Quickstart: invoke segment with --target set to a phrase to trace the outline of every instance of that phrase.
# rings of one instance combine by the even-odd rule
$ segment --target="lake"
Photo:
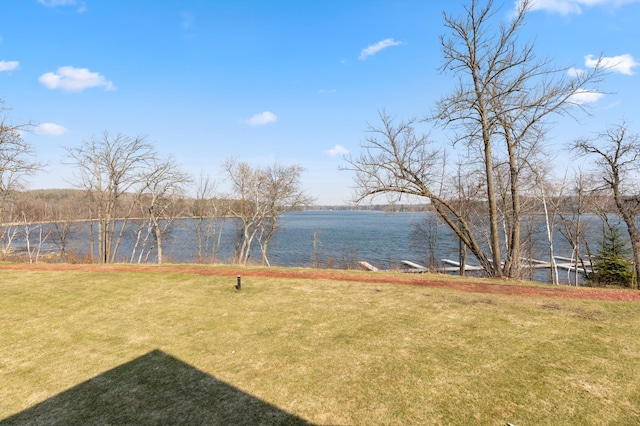
[[[268,257],[269,263],[274,266],[315,266],[335,268],[356,268],[359,261],[366,261],[381,269],[392,269],[401,267],[400,260],[406,260],[428,265],[429,252],[425,238],[419,239],[414,231],[415,224],[424,222],[431,214],[418,212],[386,213],[375,211],[324,210],[286,213],[281,217],[280,228],[273,237],[269,246]],[[174,222],[170,234],[166,237],[164,246],[166,262],[187,263],[197,261],[197,247],[193,219],[182,219]],[[434,258],[458,260],[458,240],[445,224],[439,224]],[[236,230],[231,219],[219,219],[218,224],[222,229],[216,261],[223,263],[229,262],[233,254]],[[76,224],[75,232],[69,237],[68,246],[81,255],[89,252],[89,238],[88,223]],[[543,218],[536,220],[535,240],[538,247],[533,256],[547,261],[548,255]],[[118,261],[130,261],[135,239],[132,233],[128,233],[122,243],[118,255]],[[569,257],[572,249],[557,232],[554,241],[555,255]],[[533,278],[542,281],[548,281],[549,271],[539,270]],[[260,247],[256,244],[251,257],[253,262],[260,262]],[[56,250],[51,237],[43,245],[43,250]],[[30,237],[32,246],[39,240],[34,228]],[[14,247],[25,246],[17,232]],[[147,262],[156,262],[155,253],[152,249],[147,258]],[[475,258],[468,256],[467,264],[474,264]]]

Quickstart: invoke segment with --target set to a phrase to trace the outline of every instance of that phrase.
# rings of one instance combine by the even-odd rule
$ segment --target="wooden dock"
[[[576,266],[576,261],[565,257],[556,256],[553,258],[559,261],[554,264],[556,268],[574,272],[577,268],[579,273],[583,274],[584,270],[580,266]],[[541,269],[551,269],[552,265],[550,262],[541,260],[524,258],[523,257],[521,265],[526,268]],[[399,262],[407,268],[401,272],[412,273],[420,273],[429,272],[428,268],[415,262],[404,260]],[[458,272],[461,266],[459,262],[449,259],[441,259],[442,264],[449,265],[438,269],[438,272]],[[363,269],[374,272],[379,272],[380,269],[366,261],[359,261],[358,263]],[[465,272],[470,271],[483,271],[482,267],[478,265],[471,265],[465,264],[464,267]],[[588,270],[592,267],[590,262],[584,262]]]
[[[428,272],[428,268],[414,262],[403,260],[400,263],[408,267],[407,269],[403,269],[402,272],[411,273],[421,273]],[[366,261],[358,261],[359,265],[364,269],[373,272],[379,272],[380,269]]]
[[[427,272],[428,268],[416,263],[409,261],[405,260],[401,260],[401,262],[400,263],[410,268],[420,272]]]
[[[380,271],[379,270],[378,268],[365,261],[361,261],[359,262],[358,262],[363,268],[369,271],[376,272]]]
[[[551,269],[552,265],[551,262],[534,259],[523,258],[520,264],[524,267],[529,267],[535,269]],[[555,263],[555,268],[571,271],[575,271],[576,267],[576,261],[569,258],[557,256],[553,258],[561,261]],[[440,259],[445,264],[451,265],[454,267],[446,267],[441,270],[444,272],[452,272],[459,271],[460,267],[460,263],[449,259]],[[483,271],[482,267],[474,265],[468,265],[464,264],[465,271]],[[591,262],[585,262],[585,266],[590,269],[591,267]],[[578,267],[578,273],[584,273],[582,268]]]
[[[445,264],[452,265],[451,267],[446,267],[442,268],[443,273],[444,272],[457,272],[460,270],[460,266],[461,266],[459,262],[448,259],[441,259],[441,262]],[[464,270],[467,271],[482,271],[483,269],[482,267],[473,265],[469,265],[465,264],[464,266]]]

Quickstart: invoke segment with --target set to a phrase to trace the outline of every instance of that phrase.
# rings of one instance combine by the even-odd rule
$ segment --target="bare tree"
[[[484,212],[480,201],[482,198],[481,192],[483,187],[482,180],[482,172],[474,166],[469,168],[469,165],[475,163],[468,153],[460,158],[455,167],[455,173],[452,177],[450,183],[456,196],[451,202],[452,206],[465,220],[469,225],[477,230],[482,229],[486,229],[486,222]],[[467,252],[467,248],[462,239],[458,238],[459,268],[459,275],[464,276],[466,272]]]
[[[178,167],[173,158],[162,160],[153,157],[147,160],[149,169],[145,174],[144,185],[139,202],[144,204],[148,220],[152,226],[157,246],[157,263],[161,264],[163,260],[163,237],[173,220],[177,215],[175,209],[177,199],[183,194],[187,183],[191,182],[191,178]]]
[[[52,231],[51,238],[54,244],[58,247],[60,260],[64,262],[68,260],[68,240],[76,231],[77,226],[75,220],[84,210],[80,204],[80,199],[74,194],[63,194],[52,201],[51,209]]]
[[[455,202],[439,194],[441,179],[441,167],[444,157],[440,150],[431,148],[432,142],[424,135],[417,135],[414,128],[415,120],[403,121],[396,125],[391,117],[382,111],[379,116],[383,125],[379,128],[371,126],[359,158],[348,158],[349,169],[356,171],[357,192],[356,196],[358,200],[384,193],[394,193],[401,195],[413,195],[428,198],[437,213],[478,260],[485,271],[490,272],[492,268],[491,258],[487,256],[474,232],[466,214],[458,206]]]
[[[426,251],[425,256],[427,260],[427,267],[430,272],[438,272],[439,268],[438,267],[439,264],[436,258],[438,243],[440,236],[440,217],[429,212],[426,217],[420,221],[411,224],[412,232],[411,237],[412,241],[411,246]]]
[[[239,221],[238,233],[234,257],[234,262],[241,264],[246,264],[250,257],[253,240],[258,232],[260,223],[262,221],[264,213],[262,209],[260,197],[263,190],[259,171],[252,168],[246,162],[239,162],[233,159],[228,159],[224,165],[224,169],[232,184],[232,198],[234,198],[234,202],[229,204],[229,213]]]
[[[265,213],[264,219],[261,224],[261,231],[259,236],[259,240],[261,247],[261,260],[263,264],[269,264],[267,257],[268,246],[271,239],[279,226],[279,220],[282,214],[300,207],[309,205],[312,201],[312,198],[306,195],[300,187],[300,178],[303,168],[297,165],[285,166],[275,163],[262,170],[262,177],[264,180],[264,190],[263,201]]]
[[[131,248],[130,263],[142,263],[147,261],[152,251],[156,248],[154,234],[153,223],[146,219],[149,210],[139,198],[136,202],[139,208],[139,218],[133,218],[128,221],[129,233],[134,241]]]
[[[267,251],[270,240],[278,227],[278,220],[282,214],[295,208],[308,204],[311,200],[300,188],[300,175],[303,169],[295,165],[287,167],[277,164],[264,168],[253,168],[246,163],[228,159],[224,166],[226,172],[232,182],[234,202],[229,207],[231,215],[239,220],[240,224],[235,256],[235,261],[242,264],[246,264],[250,257],[252,244],[257,241],[261,246],[261,257],[263,264],[268,264]]]
[[[489,243],[486,251],[460,212],[451,202],[438,195],[433,185],[434,167],[440,168],[436,151],[427,149],[427,137],[416,136],[412,119],[395,127],[386,113],[381,114],[382,127],[372,129],[383,138],[375,140],[369,137],[363,147],[365,154],[358,159],[348,160],[357,175],[358,199],[384,192],[410,193],[431,199],[435,209],[475,256],[487,274],[496,277],[519,277],[521,260],[522,182],[538,151],[551,116],[569,114],[582,107],[574,96],[585,89],[585,85],[597,82],[602,70],[597,66],[593,71],[570,78],[564,69],[553,68],[549,61],[536,59],[532,44],[520,44],[518,37],[532,2],[528,0],[518,2],[516,13],[508,22],[496,23],[496,8],[493,1],[471,0],[460,19],[444,14],[444,24],[451,34],[440,39],[444,59],[443,72],[451,72],[457,79],[457,88],[437,103],[435,111],[428,119],[453,131],[454,148],[462,143],[482,161],[484,200],[488,215]],[[506,168],[507,173],[502,186],[506,191],[500,193],[496,175]],[[504,226],[505,241],[500,238],[500,223]],[[501,195],[506,208],[500,208]]]
[[[613,126],[591,138],[578,139],[573,145],[573,149],[578,155],[593,158],[599,175],[602,179],[604,186],[612,196],[618,213],[626,225],[633,253],[636,282],[640,276],[640,231],[635,223],[640,211],[640,194],[638,190],[640,175],[640,134],[630,132],[627,123],[623,122],[621,124]]]
[[[572,248],[571,258],[575,263],[575,268],[573,271],[573,281],[576,286],[579,282],[579,271],[581,270],[586,277],[593,272],[592,266],[590,261],[591,257],[591,252],[588,240],[586,234],[591,226],[591,221],[587,214],[594,205],[594,193],[591,188],[591,182],[593,182],[593,177],[586,175],[582,170],[578,170],[575,174],[569,190],[570,194],[562,198],[562,205],[558,210],[558,214],[560,218],[560,234],[565,238]],[[568,276],[571,283],[571,274],[569,270]],[[590,262],[585,262],[585,254]]]
[[[483,6],[479,0],[472,0],[460,19],[445,15],[445,25],[451,32],[450,37],[441,38],[444,60],[443,70],[450,71],[460,79],[457,90],[441,100],[437,107],[436,116],[446,126],[453,128],[456,134],[455,141],[477,146],[478,152],[484,160],[486,184],[486,198],[489,210],[490,247],[493,258],[491,275],[517,277],[520,273],[520,245],[522,176],[536,155],[551,114],[571,114],[573,106],[581,106],[574,101],[574,96],[599,78],[601,71],[598,66],[590,73],[583,73],[575,78],[568,77],[566,70],[553,68],[549,60],[539,60],[535,54],[533,44],[519,44],[518,36],[533,1],[525,0],[517,3],[517,10],[511,21],[500,24],[497,32],[491,30],[497,9],[492,0],[487,0]],[[499,212],[494,173],[495,169],[494,156],[505,156],[509,171],[510,210]],[[508,224],[505,247],[500,244],[498,225],[500,216],[506,216]],[[503,252],[507,255],[503,265],[500,258]]]
[[[190,229],[196,234],[197,248],[197,262],[200,263],[204,262],[205,254],[210,255],[211,262],[215,259],[219,249],[224,222],[220,220],[221,210],[219,200],[215,198],[217,185],[208,175],[201,174],[196,182],[195,192],[191,209],[191,213],[193,217],[193,221]]]
[[[97,226],[97,256],[92,256],[100,263],[113,263],[116,259],[119,246],[129,216],[134,206],[131,202],[125,206],[122,202],[126,194],[137,187],[138,191],[143,178],[147,161],[157,156],[153,146],[140,136],[133,138],[119,134],[112,137],[106,131],[100,139],[93,137],[76,148],[66,148],[68,161],[79,171],[77,186],[86,190],[89,197],[90,217]],[[95,253],[96,249],[95,245],[91,243],[91,252]],[[91,239],[93,242],[93,226]]]
[[[51,229],[49,228],[45,229],[45,226],[43,222],[35,223],[28,215],[32,212],[22,210],[22,226],[25,243],[25,250],[30,264],[31,263],[37,263],[43,246],[51,233]],[[36,234],[36,241],[32,243],[32,234]]]
[[[22,138],[23,132],[32,128],[32,123],[14,124],[9,121],[3,102],[0,98],[0,250],[4,251],[9,248],[10,235],[6,234],[3,223],[7,220],[6,216],[11,210],[12,199],[16,191],[22,188],[25,179],[43,166],[34,160],[34,152],[32,146]]]
[[[538,187],[539,197],[543,210],[549,254],[550,275],[552,284],[559,284],[559,280],[558,269],[555,257],[554,238],[554,230],[556,226],[556,220],[560,206],[559,199],[563,197],[562,192],[564,188],[563,184],[555,185],[544,178],[541,174],[536,181],[536,186]]]

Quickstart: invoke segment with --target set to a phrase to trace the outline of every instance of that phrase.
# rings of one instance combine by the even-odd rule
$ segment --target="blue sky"
[[[221,164],[230,157],[258,166],[277,162],[303,165],[302,186],[321,204],[345,204],[352,194],[352,175],[339,169],[344,153],[358,154],[368,123],[376,124],[379,109],[405,119],[431,112],[435,102],[452,89],[453,76],[440,74],[441,56],[438,36],[445,34],[441,12],[460,14],[464,1],[441,0],[168,0],[164,1],[64,0],[1,0],[0,5],[0,93],[14,123],[32,120],[39,125],[34,134],[24,134],[48,169],[30,178],[29,188],[72,187],[73,172],[61,163],[67,147],[79,146],[83,141],[106,132],[146,136],[163,155],[173,155],[184,170],[194,175],[208,174],[225,190]],[[559,171],[570,160],[563,148],[574,139],[625,119],[639,133],[640,63],[640,0],[537,0],[521,37],[535,40],[538,56],[551,58],[558,66],[588,69],[592,59],[602,56],[615,65],[600,86],[601,95],[587,98],[593,114],[577,123],[560,118],[548,136],[549,150],[555,155]],[[500,12],[507,20],[516,0],[506,0]],[[446,135],[435,135],[446,144]]]

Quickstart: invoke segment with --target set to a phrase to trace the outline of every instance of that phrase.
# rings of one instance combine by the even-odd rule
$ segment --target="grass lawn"
[[[0,424],[296,424],[369,425],[373,424],[552,425],[640,424],[640,303],[603,302],[475,294],[420,287],[297,279],[245,277],[240,292],[234,291],[235,277],[143,272],[3,271],[0,279]]]

